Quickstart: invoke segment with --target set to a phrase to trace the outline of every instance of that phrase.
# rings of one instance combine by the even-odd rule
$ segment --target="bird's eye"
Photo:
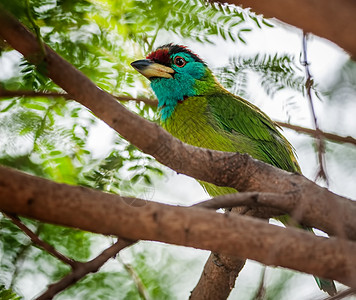
[[[175,56],[174,63],[175,65],[179,67],[182,67],[186,65],[186,63],[185,59],[179,56],[177,56],[176,58]]]

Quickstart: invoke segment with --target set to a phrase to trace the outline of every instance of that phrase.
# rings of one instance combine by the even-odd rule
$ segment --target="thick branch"
[[[302,176],[289,173],[253,159],[248,155],[207,150],[184,144],[170,135],[156,124],[148,121],[129,111],[111,96],[97,87],[86,77],[46,46],[46,59],[48,76],[82,104],[90,109],[100,118],[138,148],[153,156],[159,161],[180,173],[183,173],[198,179],[214,183],[221,186],[228,186],[233,187],[242,192],[247,191],[254,191],[278,193],[282,192],[293,194],[293,202],[288,209],[301,211],[301,217],[304,224],[319,228],[333,235],[340,233],[339,228],[335,228],[335,224],[341,227],[342,234],[351,239],[356,239],[356,205],[352,201],[334,194],[327,190],[318,186]],[[8,43],[27,57],[30,61],[34,61],[40,50],[35,37],[21,24],[6,12],[0,8],[0,34]]]
[[[131,240],[152,240],[210,250],[221,254],[253,259],[268,265],[276,265],[314,274],[321,277],[334,279],[352,287],[356,287],[356,243],[338,238],[330,238],[318,237],[302,230],[291,228],[281,228],[251,217],[232,214],[226,215],[200,208],[184,208],[130,198],[126,198],[81,187],[55,183],[51,181],[22,173],[5,167],[0,167],[0,210],[9,213],[14,213],[43,221],[77,228],[103,234],[110,234]]]
[[[268,18],[276,18],[284,22],[303,29],[303,30],[325,38],[337,44],[351,54],[355,60],[356,54],[356,36],[354,33],[356,26],[356,20],[355,16],[356,8],[356,2],[353,0],[328,1],[322,0],[271,0],[267,1],[253,0],[225,0],[217,2],[226,2],[237,5],[241,5],[246,8],[250,7],[253,11],[263,15]]]
[[[244,266],[247,259],[215,253],[211,253],[204,267],[203,271],[197,284],[191,293],[190,300],[223,300],[227,299],[232,289],[234,288],[236,279]],[[234,207],[230,212],[237,214],[245,214],[247,210],[243,207]],[[259,212],[257,208],[253,211],[248,211],[254,214]]]
[[[79,92],[73,93],[74,97],[80,101],[83,104],[92,109],[94,113],[101,117],[105,120],[113,127],[125,137],[133,143],[138,146],[143,150],[154,155],[158,159],[164,162],[168,165],[171,166],[177,170],[179,170],[183,167],[180,165],[181,161],[179,159],[177,164],[177,158],[187,159],[190,155],[189,156],[186,154],[198,153],[198,155],[200,150],[197,150],[192,147],[190,148],[181,144],[176,144],[176,141],[164,134],[147,123],[148,129],[152,129],[155,135],[153,139],[149,139],[145,138],[142,133],[140,136],[134,137],[129,132],[130,130],[137,135],[136,129],[144,129],[140,126],[146,124],[143,122],[135,119],[134,115],[128,116],[128,119],[123,117],[122,113],[125,111],[114,105],[106,106],[106,101],[113,101],[102,92],[94,89],[93,90],[94,86],[89,82],[85,82],[85,78],[82,76],[78,76],[76,83],[80,84],[84,83],[86,84],[85,88],[89,87],[94,93],[92,97],[85,95],[81,96]],[[230,181],[232,187],[241,186],[241,190],[249,190],[254,185],[250,183],[257,179],[255,177],[251,180],[236,180],[229,181],[232,179],[234,168],[227,170],[228,172],[222,174],[228,174],[224,177],[220,177],[212,175],[208,175],[209,172],[206,169],[201,176],[195,176],[203,179],[210,178],[207,180],[223,185],[228,185]],[[46,57],[49,67],[49,76],[66,90],[70,92],[71,88],[70,85],[76,86],[76,84],[65,82],[66,81],[61,74],[58,74],[54,71],[55,67],[63,63],[55,54],[47,49],[47,53],[50,54]],[[230,159],[235,160],[232,156],[228,158],[224,156],[218,156],[222,154],[218,154],[208,151],[199,153],[206,158],[210,156],[214,159],[212,164],[209,167],[213,166],[214,167],[218,166],[217,161],[222,160],[225,162]],[[118,116],[120,116],[122,120],[113,119],[105,113],[102,108],[98,107],[98,104],[95,105],[92,101],[100,97],[105,98],[104,103],[101,101],[100,105],[106,109],[111,114],[112,112],[110,108],[116,108],[115,112],[119,112]],[[172,152],[173,156],[165,153],[167,149],[155,148],[155,142],[165,142],[166,139],[161,140],[160,138],[167,138],[169,142],[169,146],[174,145],[175,147]],[[237,164],[241,169],[241,165],[247,165],[251,163],[250,159],[243,156],[241,161],[241,157],[235,161],[235,169]],[[29,47],[31,49],[25,48],[30,45],[28,45],[24,48],[22,50],[24,54],[31,54],[32,50],[37,51],[37,46],[33,45]],[[189,174],[198,172],[196,171],[197,164],[191,170],[185,171]],[[130,128],[130,117],[136,122],[134,128]],[[180,147],[185,151],[181,157],[174,156],[179,154]],[[63,65],[64,69],[68,70],[69,65]],[[264,165],[259,165],[257,169],[262,169]],[[69,71],[70,75],[75,75],[75,73]],[[226,171],[226,168],[222,167],[221,170]],[[273,189],[271,186],[266,189],[268,190]],[[172,158],[175,162],[169,162]],[[68,73],[61,73],[67,76]],[[201,158],[197,160],[201,163]],[[61,72],[60,69],[64,70],[61,68],[57,71]],[[171,150],[170,146],[167,148]],[[0,24],[1,22],[4,20],[0,20]],[[5,37],[8,41],[9,35],[8,38]],[[256,165],[254,170],[256,171]],[[32,58],[36,56],[32,56]],[[5,21],[6,24],[6,18]]]
[[[236,257],[216,254],[215,253],[211,253],[204,267],[202,274],[198,283],[191,293],[190,300],[223,300],[227,299],[231,291],[234,287],[236,279],[239,273],[245,264],[245,260]]]

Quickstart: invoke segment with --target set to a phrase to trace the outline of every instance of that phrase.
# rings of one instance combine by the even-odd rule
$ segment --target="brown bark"
[[[225,0],[216,2],[226,2],[237,5],[241,5],[245,8],[250,7],[255,13],[262,14],[267,18],[276,18],[284,22],[300,28],[306,31],[327,39],[335,43],[350,53],[354,60],[356,57],[356,34],[355,36],[356,20],[355,16],[356,10],[356,2],[352,0],[324,1],[326,0],[271,0],[267,1],[253,0]]]
[[[236,279],[244,266],[246,261],[245,259],[216,253],[211,253],[204,267],[203,271],[197,284],[191,293],[190,300],[223,300],[227,298],[234,287]],[[235,207],[231,211],[226,213],[243,214],[247,211],[242,207]],[[193,206],[199,207],[203,207],[198,205]]]
[[[292,175],[256,161],[245,155],[222,153],[198,149],[183,144],[173,138],[154,124],[148,122],[129,112],[113,100],[111,96],[96,88],[84,75],[73,68],[50,49],[46,47],[46,62],[49,76],[58,84],[82,104],[86,106],[131,142],[147,153],[151,154],[161,161],[179,172],[220,185],[232,186],[241,191],[256,190],[271,192],[278,192],[282,190],[293,195],[291,210],[301,208],[301,217],[312,224],[325,228],[332,234],[340,233],[352,239],[356,239],[355,221],[353,217],[356,206],[346,199],[335,195],[324,189],[318,187],[301,176]],[[35,38],[18,23],[4,12],[0,12],[0,33],[13,47],[21,52],[31,61],[38,62],[39,48]],[[229,255],[247,255],[246,249],[234,244],[234,250],[222,241],[216,245],[206,241],[199,241],[197,233],[193,242],[186,237],[178,241],[167,235],[173,235],[177,232],[177,228],[171,229],[163,237],[158,234],[158,240],[175,243],[180,243],[217,251]],[[281,252],[273,248],[261,250],[255,240],[250,247],[254,247],[254,255],[262,255],[262,250],[266,253],[272,249],[272,253]],[[161,218],[166,220],[167,216],[173,216],[177,213],[170,214],[166,211],[158,213],[159,208],[156,213],[148,212],[154,220],[159,213]],[[270,236],[276,245],[280,246],[278,240],[274,240],[278,235],[269,236],[270,232],[266,236],[262,234],[261,239],[271,246]],[[353,282],[354,278],[347,268],[344,262],[341,266],[347,278],[344,282]],[[191,235],[192,226],[183,227],[184,233],[178,230],[181,236]],[[23,207],[25,215],[47,219],[41,214],[34,215]],[[300,248],[306,247],[311,251],[309,240],[301,241]],[[344,241],[337,246],[350,250],[348,242]],[[196,230],[202,235],[201,228],[205,228],[202,219]],[[214,232],[208,232],[215,238],[215,233],[222,233],[215,228],[207,226]],[[340,226],[342,230],[336,229],[335,224],[345,215]],[[247,221],[234,217],[230,217],[228,222]],[[266,260],[274,265],[274,254]],[[320,276],[326,277],[330,270],[323,274],[315,273]],[[83,226],[82,222],[74,225],[70,222],[71,226]],[[325,254],[330,259],[335,252]],[[311,217],[315,215],[315,209],[318,216],[316,220]],[[315,253],[313,257],[307,257],[313,262],[315,258]],[[73,221],[69,216],[65,222]],[[340,280],[341,276],[338,272],[338,277],[332,277]],[[222,222],[219,215],[216,222]],[[283,261],[280,265],[292,263]],[[313,264],[309,264],[306,268],[312,268]],[[151,239],[150,235],[141,238]],[[335,242],[334,238],[330,239],[330,243]],[[50,222],[55,222],[55,218],[51,218]],[[279,241],[289,242],[283,238]],[[149,232],[141,231],[143,235]],[[129,238],[134,238],[130,232]],[[319,247],[312,250],[321,249],[318,241]],[[230,238],[237,237],[233,234]],[[330,213],[330,207],[334,208]],[[59,223],[60,218],[56,215]],[[312,200],[316,202],[311,205]],[[202,218],[207,222],[210,220]],[[145,134],[150,131],[150,135]],[[93,220],[93,224],[98,223]]]
[[[301,133],[307,134],[314,137],[318,136],[318,135],[330,141],[340,143],[349,143],[355,145],[356,145],[356,139],[350,136],[340,136],[332,133],[326,132],[320,130],[317,132],[316,130],[299,126],[283,122],[276,122],[279,126],[294,130],[295,131]]]
[[[32,243],[38,247],[42,248],[44,250],[63,262],[64,263],[69,265],[73,269],[75,269],[79,264],[78,262],[68,257],[67,257],[59,252],[51,245],[44,241],[39,238],[37,234],[32,231],[24,224],[21,221],[17,216],[13,215],[5,214],[6,217],[10,219],[17,226],[30,238]]]
[[[249,258],[270,265],[276,265],[314,274],[321,277],[334,279],[352,287],[356,287],[356,243],[338,238],[327,238],[319,237],[299,229],[278,227],[248,216],[230,214],[226,215],[205,209],[192,207],[188,208],[173,206],[130,198],[121,197],[82,187],[55,183],[48,180],[32,176],[4,167],[0,167],[0,210],[10,213],[14,213],[46,222],[68,226],[103,234],[115,235],[132,240],[152,240],[191,247],[210,250],[225,255]]]
[[[49,285],[48,289],[42,294],[35,300],[51,300],[58,293],[72,285],[77,282],[85,276],[90,273],[94,273],[98,271],[110,258],[115,257],[116,254],[124,248],[131,245],[131,243],[123,240],[119,240],[108,248],[103,251],[103,252],[93,259],[85,263],[78,263],[77,267],[70,273],[57,282],[53,284]]]
[[[235,257],[211,253],[204,267],[202,274],[198,283],[192,292],[190,298],[192,300],[220,300],[227,299],[231,291],[234,287],[236,278],[241,270],[245,264],[245,260]]]
[[[111,96],[97,87],[86,77],[58,55],[46,46],[46,59],[48,76],[69,93],[73,98],[93,111],[96,115],[133,144],[145,152],[152,155],[159,161],[177,171],[201,180],[207,181],[222,186],[230,186],[242,192],[249,191],[272,192],[289,194],[293,198],[288,204],[288,209],[301,212],[301,219],[305,224],[319,228],[333,235],[339,232],[339,228],[335,228],[335,224],[339,224],[342,229],[344,235],[350,239],[356,239],[356,204],[350,200],[332,193],[326,189],[318,186],[301,175],[289,173],[253,159],[245,154],[220,152],[203,149],[184,144],[170,135],[156,124],[148,121],[129,111]],[[0,35],[12,46],[32,61],[40,51],[36,38],[25,27],[3,10],[0,9]]]

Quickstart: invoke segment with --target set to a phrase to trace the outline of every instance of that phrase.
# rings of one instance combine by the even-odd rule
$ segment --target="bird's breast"
[[[183,102],[178,104],[170,117],[162,123],[163,128],[182,141],[191,145],[215,150],[230,151],[236,151],[230,140],[221,133],[214,122],[214,118],[210,112],[207,101],[204,97],[188,97]]]

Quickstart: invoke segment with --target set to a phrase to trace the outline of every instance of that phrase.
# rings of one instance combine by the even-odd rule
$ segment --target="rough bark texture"
[[[192,292],[189,300],[222,300],[227,298],[234,287],[236,278],[241,270],[245,264],[245,260],[235,257],[211,253],[204,267],[202,274],[198,283]],[[215,287],[212,291],[211,287]]]
[[[321,277],[333,279],[356,288],[356,243],[338,238],[328,238],[318,237],[308,232],[293,228],[281,228],[251,217],[233,214],[221,214],[210,210],[193,207],[189,208],[177,207],[158,203],[117,196],[82,187],[55,183],[51,181],[22,173],[5,167],[0,167],[0,210],[9,213],[13,213],[51,223],[63,225],[103,234],[115,235],[131,240],[152,240],[209,250],[225,255],[249,258],[263,263],[267,265],[276,265],[314,274]]]
[[[170,135],[156,124],[148,121],[127,110],[111,96],[94,85],[91,81],[52,50],[47,47],[45,60],[47,64],[48,76],[71,95],[80,103],[90,109],[100,118],[130,142],[162,163],[178,172],[219,185],[233,187],[242,192],[249,191],[272,192],[289,194],[292,200],[285,204],[287,211],[297,212],[304,224],[321,229],[332,235],[342,234],[350,239],[356,240],[356,205],[353,201],[335,194],[324,188],[318,186],[301,175],[288,173],[284,171],[256,160],[245,154],[220,152],[203,149],[184,144]],[[37,40],[25,27],[0,7],[0,34],[8,43],[31,61],[38,57],[40,52]]]
[[[354,286],[355,282],[355,243],[344,240],[318,238],[295,229],[284,230],[244,216],[223,216],[210,211],[196,208],[189,209],[177,208],[161,204],[147,203],[144,209],[125,205],[121,198],[78,187],[71,187],[31,178],[6,169],[1,169],[0,186],[0,209],[54,223],[76,227],[106,234],[114,234],[131,239],[149,239],[212,250],[227,255],[234,255],[251,258],[267,264],[279,265],[333,279]],[[87,107],[130,142],[177,171],[215,184],[234,187],[241,191],[256,191],[289,194],[289,200],[282,205],[277,202],[276,207],[296,215],[304,224],[317,227],[331,234],[356,239],[356,206],[352,201],[336,195],[318,186],[299,175],[287,173],[252,159],[246,155],[221,153],[188,146],[173,138],[155,124],[151,123],[128,111],[109,95],[99,89],[82,74],[47,47],[45,61],[49,77],[82,104]],[[37,41],[24,27],[0,8],[0,36],[32,62],[39,63],[42,58]],[[305,27],[306,31],[316,32]],[[136,201],[140,206],[143,202]]]
[[[335,43],[350,53],[354,60],[356,57],[356,34],[355,36],[356,20],[355,16],[356,10],[356,1],[352,0],[324,1],[326,0],[271,0],[267,1],[255,0],[224,0],[219,2],[240,5],[246,8],[250,7],[255,12],[263,15],[268,18],[276,18],[284,22],[295,26],[319,36],[327,39]]]
[[[222,300],[227,299],[235,284],[236,279],[244,266],[246,261],[245,259],[216,253],[211,253],[205,265],[199,281],[193,290],[191,294],[190,300]],[[266,217],[266,215],[261,216],[258,209],[246,211],[246,207],[233,207],[230,213],[239,214],[244,214],[248,213],[250,215],[262,218]],[[217,198],[218,202],[223,197],[228,197],[231,195],[225,195]],[[203,205],[197,204],[198,207],[204,207]],[[229,206],[221,206],[218,208],[227,207]],[[233,196],[240,195],[242,194],[238,193]],[[214,202],[213,200],[207,201],[208,202]]]

